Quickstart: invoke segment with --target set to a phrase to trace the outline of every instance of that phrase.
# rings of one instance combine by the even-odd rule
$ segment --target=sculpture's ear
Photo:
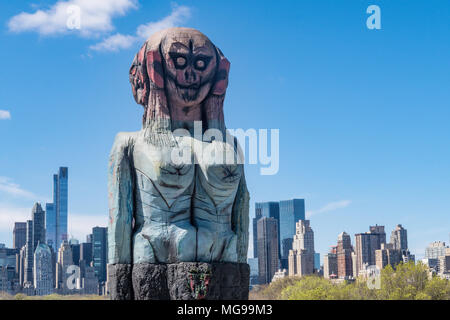
[[[164,74],[163,63],[160,51],[160,44],[151,46],[150,42],[146,42],[135,57],[130,70],[130,80],[134,97],[137,103],[143,105],[145,109],[143,120],[144,127],[148,121],[159,119],[169,119],[170,115],[167,104],[167,101],[164,89]]]
[[[137,103],[147,107],[149,93],[151,89],[164,89],[164,74],[161,55],[159,51],[159,46],[154,50],[148,50],[147,42],[145,43],[135,57],[129,72],[133,95]]]
[[[134,59],[131,67],[129,73],[130,81],[132,88],[132,92],[136,102],[142,105],[146,108],[148,100],[149,90],[150,86],[147,71],[146,60],[146,56],[147,44],[145,43],[136,55]]]
[[[146,53],[147,69],[149,78],[151,82],[155,85],[156,89],[164,89],[164,73],[161,55],[160,53],[159,47],[154,50],[150,50]]]
[[[218,60],[218,66],[215,78],[215,81],[211,92],[213,95],[217,95],[220,96],[225,94],[228,84],[228,76],[230,67],[230,63],[226,57],[223,54],[220,49],[216,47],[217,56]]]

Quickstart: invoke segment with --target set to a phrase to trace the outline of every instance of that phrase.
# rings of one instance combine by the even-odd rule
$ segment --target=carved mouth
[[[196,83],[188,85],[179,84],[177,81],[177,86],[182,89],[193,89],[198,90],[200,87],[200,83]]]
[[[181,87],[179,87],[177,88],[182,99],[187,102],[196,100],[199,92],[199,87],[197,86],[193,87],[191,86],[187,88]]]

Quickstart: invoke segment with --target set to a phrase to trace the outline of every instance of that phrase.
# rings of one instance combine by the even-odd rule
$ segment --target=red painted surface
[[[217,77],[218,75],[218,79],[216,82],[213,90],[213,94],[217,95],[221,95],[225,94],[228,84],[228,75],[230,67],[230,62],[224,57],[222,57],[219,63],[218,72]]]
[[[145,65],[145,57],[146,45],[144,45],[135,57],[134,61],[130,70],[130,80],[132,87],[132,91],[134,96],[137,103],[145,106],[147,103],[149,89],[148,86],[148,77],[146,73],[143,69],[143,65]]]
[[[156,51],[148,51],[147,54],[147,69],[149,77],[154,84],[160,89],[164,88],[164,80],[162,72],[162,61],[161,56],[158,50],[154,50]]]

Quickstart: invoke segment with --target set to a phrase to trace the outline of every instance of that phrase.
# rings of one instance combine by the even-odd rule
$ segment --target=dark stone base
[[[169,290],[167,284],[167,265],[161,264],[134,264],[132,272],[132,283],[135,300],[170,300]]]
[[[131,278],[132,269],[132,265],[126,264],[117,264],[115,265],[108,265],[107,271],[108,277],[108,288],[110,295],[111,300],[133,300],[133,290],[131,290],[132,276]]]
[[[145,263],[132,265],[108,265],[108,284],[111,300],[202,300],[248,300],[250,270],[248,264],[238,263],[212,263],[190,262],[182,262],[173,264],[149,264]]]

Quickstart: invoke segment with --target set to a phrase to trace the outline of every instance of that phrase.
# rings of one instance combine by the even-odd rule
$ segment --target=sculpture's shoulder
[[[111,155],[114,154],[118,153],[131,152],[138,138],[139,134],[139,132],[121,132],[116,135],[114,142],[113,147],[111,151]]]

